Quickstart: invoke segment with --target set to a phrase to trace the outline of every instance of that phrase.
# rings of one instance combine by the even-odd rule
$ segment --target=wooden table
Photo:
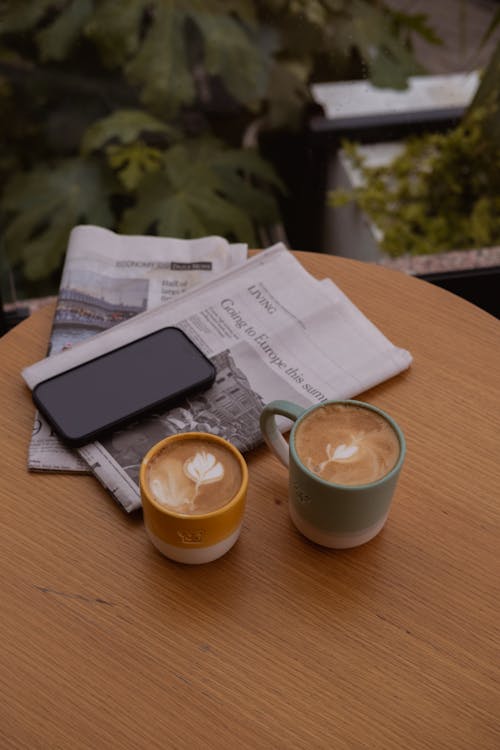
[[[25,466],[33,413],[30,396],[19,375],[20,368],[44,356],[53,308],[41,310],[0,340],[1,554],[0,744],[3,748],[122,748],[308,748],[383,748],[500,749],[500,630],[499,575],[500,523],[499,419],[500,327],[496,319],[447,292],[397,272],[334,257],[299,253],[300,261],[318,277],[329,275],[396,344],[412,351],[415,363],[406,373],[362,395],[365,399],[391,412],[407,435],[408,455],[387,527],[373,542],[351,551],[327,551],[306,541],[292,527],[286,511],[286,471],[264,447],[248,455],[251,485],[245,525],[239,542],[223,559],[202,567],[181,566],[165,559],[148,543],[140,517],[127,517],[92,477],[27,473]]]

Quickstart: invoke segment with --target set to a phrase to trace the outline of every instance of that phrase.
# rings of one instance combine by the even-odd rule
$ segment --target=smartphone
[[[39,383],[32,391],[33,402],[63,441],[72,446],[81,446],[147,412],[172,405],[188,394],[208,388],[213,383],[216,373],[214,365],[188,337],[183,331],[174,327],[166,327],[111,351]]]

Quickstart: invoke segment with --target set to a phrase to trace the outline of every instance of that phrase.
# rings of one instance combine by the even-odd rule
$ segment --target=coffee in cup
[[[273,401],[265,407],[261,416],[261,429],[268,446],[289,469],[289,512],[293,523],[304,536],[321,545],[333,548],[345,548],[359,546],[376,536],[385,524],[405,454],[405,440],[400,428],[391,417],[375,406],[357,401],[329,401],[307,409],[287,401]],[[288,445],[276,424],[276,416],[284,416],[294,421]]]
[[[302,463],[312,472],[326,481],[337,484],[350,485],[361,485],[377,481],[383,477],[395,466],[400,454],[400,443],[396,433],[388,421],[378,413],[359,406],[337,403],[330,403],[316,409],[301,421],[295,432],[295,448]]]
[[[238,458],[222,444],[200,437],[189,440],[171,442],[155,455],[149,464],[146,480],[156,501],[175,512],[190,515],[198,515],[212,512],[226,505],[236,494],[242,482],[242,471]]]
[[[151,449],[142,462],[140,474],[140,483],[145,525],[152,542],[165,555],[180,562],[199,563],[216,559],[230,549],[236,541],[241,530],[248,480],[247,466],[239,451],[229,442],[217,436],[206,433],[184,433],[166,438]]]

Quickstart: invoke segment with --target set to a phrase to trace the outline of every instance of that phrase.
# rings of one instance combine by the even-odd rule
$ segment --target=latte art
[[[150,490],[157,502],[179,513],[191,515],[207,513],[224,506],[236,495],[242,480],[241,469],[235,457],[221,445],[199,439],[192,439],[172,444],[159,453],[150,464],[147,478]]]
[[[326,481],[338,484],[361,485],[376,481],[386,475],[394,466],[398,460],[400,449],[398,437],[388,421],[377,413],[362,407],[346,404],[330,404],[317,409],[298,425],[295,435],[295,446],[299,458],[308,469]]]
[[[224,467],[215,457],[213,453],[209,453],[204,451],[200,451],[185,461],[184,466],[184,472],[186,476],[196,482],[196,488],[203,484],[221,480],[224,476]]]

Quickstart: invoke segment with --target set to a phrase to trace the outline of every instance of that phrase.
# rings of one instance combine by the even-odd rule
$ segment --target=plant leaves
[[[52,23],[46,26],[36,34],[36,39],[40,52],[42,61],[55,60],[62,60],[66,58],[72,46],[80,35],[84,24],[92,12],[93,8],[92,0],[74,0],[66,5]]]
[[[278,176],[271,164],[263,159],[256,150],[250,149],[224,149],[219,146],[217,150],[212,156],[212,163],[214,168],[219,172],[223,171],[227,174],[228,171],[247,177],[257,177],[261,182],[268,183],[284,193],[286,189],[284,184]],[[206,139],[209,144],[211,139]]]
[[[264,218],[270,222],[278,219],[277,208],[265,187],[261,187],[262,197],[259,201],[259,189],[248,180],[250,174],[254,177],[263,176],[267,184],[277,180],[269,166],[257,155],[238,150],[224,151],[219,143],[210,137],[175,145],[166,153],[161,170],[145,178],[138,188],[136,205],[125,212],[121,230],[128,233],[149,233],[154,229],[161,235],[184,237],[195,237],[210,234],[226,235],[255,245],[254,223]]]
[[[101,53],[104,62],[111,67],[125,64],[139,50],[141,38],[141,21],[151,4],[149,0],[102,0],[96,6],[95,11],[85,27],[85,34],[96,43]]]
[[[199,5],[199,9],[221,14],[233,14],[250,25],[255,25],[257,20],[256,9],[257,11],[257,3],[253,0],[200,0]],[[197,6],[193,4],[193,10]]]
[[[130,82],[141,87],[141,98],[144,103],[158,110],[174,113],[182,106],[190,104],[195,100],[196,91],[193,77],[189,67],[185,42],[185,29],[186,13],[176,8],[176,3],[161,3],[157,1],[155,5],[154,21],[150,26],[137,53],[125,66],[125,73]]]
[[[0,15],[0,34],[22,32],[34,27],[46,14],[54,4],[53,0],[25,0],[21,3],[17,0],[7,0],[7,2],[3,2]]]
[[[137,205],[126,211],[120,230],[126,233],[151,233],[154,229],[159,235],[186,238],[193,238],[212,234],[227,235],[254,244],[255,237],[252,225],[245,212],[217,194],[215,190],[206,184],[201,183],[186,185],[185,191],[172,189],[164,174],[156,174],[148,177],[142,182],[138,192]]]
[[[150,147],[139,141],[125,145],[112,145],[107,147],[107,157],[109,166],[115,171],[116,175],[127,191],[132,191],[138,186],[146,174],[154,172],[158,170],[162,159],[163,153],[158,149]]]
[[[324,25],[326,23],[328,16],[328,12],[320,0],[291,0],[289,7],[290,12],[295,14],[306,20],[310,23],[320,26]]]
[[[176,129],[157,118],[142,110],[134,109],[120,109],[115,111],[110,115],[93,123],[87,130],[84,135],[81,146],[82,153],[86,155],[103,148],[111,142],[129,144],[141,139],[149,133],[154,133],[163,135],[170,141],[179,139],[179,134]]]
[[[267,117],[269,124],[272,128],[289,127],[297,127],[300,123],[300,119],[303,108],[310,96],[308,84],[308,79],[310,71],[309,66],[304,62],[284,61],[274,63],[271,71],[268,96],[269,106]]]
[[[158,170],[164,150],[159,147],[148,145],[146,141],[148,136],[153,134],[163,136],[165,141],[164,146],[169,142],[179,138],[179,133],[172,127],[142,110],[118,110],[107,117],[97,121],[88,128],[82,141],[81,149],[84,156],[104,149],[109,166],[116,172],[118,178],[127,191],[134,190],[146,174]]]
[[[279,219],[279,207],[275,196],[275,192],[286,193],[286,187],[270,164],[260,157],[256,151],[249,149],[227,149],[219,152],[213,161],[213,168],[223,181],[224,194],[230,196],[230,200],[253,219],[254,223],[260,226],[270,226]],[[275,191],[269,190],[271,186]]]
[[[479,112],[479,119],[482,119],[482,129],[487,143],[490,140],[494,141],[498,149],[500,149],[500,88],[498,83],[500,78],[500,41],[493,52],[487,65],[482,77],[477,91],[466,113],[465,122],[473,121]]]
[[[401,12],[388,7],[387,10],[394,24],[394,29],[395,37],[400,32],[413,33],[417,34],[429,44],[438,45],[442,45],[443,41],[432,27],[429,21],[429,16],[425,13],[418,13]]]
[[[193,17],[204,38],[204,64],[209,75],[220,76],[229,94],[237,101],[252,110],[257,110],[267,90],[274,45],[259,43],[259,38],[244,27],[234,18],[229,15],[215,15],[207,13],[198,13]]]
[[[17,174],[6,187],[0,207],[6,226],[4,234],[4,245],[7,255],[13,263],[22,265],[25,276],[32,280],[48,277],[60,264],[65,252],[69,233],[77,223],[95,223],[102,226],[112,226],[113,219],[109,206],[109,196],[116,185],[95,160],[66,159],[53,166],[40,166],[31,172]]]
[[[389,17],[378,9],[371,6],[363,0],[355,0],[351,24],[352,37],[370,71],[370,77],[374,85],[399,89],[406,88],[408,76],[422,71],[421,65],[417,65],[412,54],[402,39],[394,34],[394,30],[389,22]]]
[[[350,197],[367,213],[381,234],[381,246],[390,255],[397,256],[405,253],[426,254],[454,249],[467,249],[481,245],[492,245],[500,243],[500,145],[491,137],[485,137],[485,126],[489,121],[489,112],[485,109],[476,109],[455,128],[443,133],[426,134],[410,139],[401,153],[388,165],[375,168],[364,165],[358,154],[357,160],[363,183],[350,192]],[[349,196],[344,194],[330,196],[331,205],[342,205]]]
[[[368,59],[368,64],[370,71],[370,79],[374,86],[404,90],[408,85],[408,78],[412,75],[423,72],[423,68],[415,63],[415,60],[410,52],[406,50],[391,39],[391,42],[385,45],[381,45],[372,59]]]

